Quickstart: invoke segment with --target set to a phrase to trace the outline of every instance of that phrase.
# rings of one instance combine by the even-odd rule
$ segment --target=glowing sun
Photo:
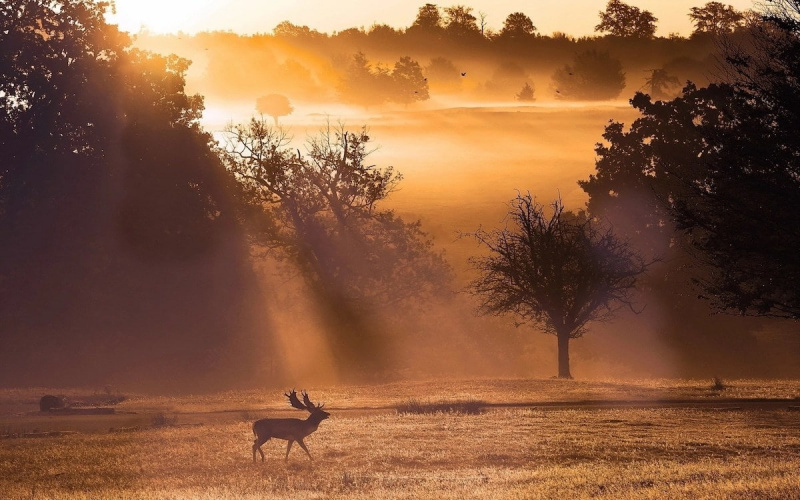
[[[135,33],[143,29],[158,33],[174,33],[180,31],[192,31],[204,23],[223,2],[219,0],[116,0],[116,14],[109,13],[107,18],[110,23],[118,25],[121,30]]]

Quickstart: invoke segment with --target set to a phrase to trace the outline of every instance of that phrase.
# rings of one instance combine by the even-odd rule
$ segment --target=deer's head
[[[296,392],[294,389],[289,393],[284,395],[289,399],[291,406],[297,409],[306,410],[311,414],[310,417],[318,421],[326,420],[330,415],[328,412],[323,409],[324,404],[320,404],[318,405],[311,402],[308,395],[305,391],[302,391],[302,402],[298,397]]]

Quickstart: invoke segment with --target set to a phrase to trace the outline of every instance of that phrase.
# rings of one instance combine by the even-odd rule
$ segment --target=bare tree
[[[480,29],[482,36],[486,36],[486,33],[488,14],[482,11],[478,11],[478,17],[480,28]]]
[[[561,200],[551,203],[552,214],[548,216],[543,205],[537,203],[530,194],[517,196],[511,203],[507,227],[490,232],[480,229],[470,235],[489,250],[489,255],[469,259],[479,275],[468,287],[481,301],[479,312],[483,314],[502,315],[510,313],[516,317],[520,324],[531,323],[541,326],[545,332],[556,336],[558,340],[558,378],[571,378],[569,359],[569,341],[584,335],[590,322],[609,320],[622,306],[633,308],[632,297],[638,276],[646,270],[647,264],[605,225],[581,211],[576,214],[565,210]]]

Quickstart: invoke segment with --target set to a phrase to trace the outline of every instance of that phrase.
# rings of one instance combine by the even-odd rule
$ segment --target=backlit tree
[[[719,2],[708,2],[702,7],[691,7],[689,16],[695,26],[694,33],[711,33],[717,35],[731,32],[742,25],[744,20],[744,14],[736,10],[733,6],[724,4]]]
[[[655,35],[657,18],[654,17],[652,13],[627,4],[619,0],[609,0],[605,11],[599,13],[601,22],[595,26],[595,31],[607,33],[612,36],[646,38],[651,38]]]
[[[492,315],[513,315],[517,321],[540,326],[547,333],[558,337],[558,378],[570,378],[569,340],[583,337],[591,322],[609,320],[622,307],[632,307],[632,296],[638,277],[647,269],[645,263],[624,241],[616,237],[609,226],[587,216],[584,212],[574,213],[566,211],[560,200],[552,202],[549,213],[528,194],[519,196],[511,203],[507,227],[489,232],[482,230],[470,234],[490,252],[487,256],[471,258],[470,262],[480,275],[468,287],[480,300],[480,313]]]
[[[286,96],[278,94],[268,94],[257,99],[256,108],[258,112],[264,114],[273,118],[276,126],[278,125],[278,118],[281,116],[285,116],[291,114],[294,110]]]

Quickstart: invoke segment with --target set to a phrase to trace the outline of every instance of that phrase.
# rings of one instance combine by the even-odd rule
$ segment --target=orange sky
[[[110,19],[126,31],[137,32],[143,26],[154,32],[175,32],[179,30],[190,33],[206,30],[222,30],[248,34],[255,33],[269,33],[280,22],[286,20],[328,33],[352,27],[368,27],[375,23],[382,23],[397,27],[407,27],[413,22],[418,10],[427,1],[387,0],[368,2],[353,0],[116,0],[117,14]],[[509,13],[519,11],[528,15],[543,35],[561,31],[576,36],[591,35],[598,20],[598,13],[605,8],[607,0],[460,0],[436,4],[442,6],[461,4],[473,7],[474,13],[485,12],[489,28],[498,30]],[[687,15],[691,7],[704,5],[707,0],[628,0],[627,4],[651,11],[658,19],[658,35],[664,36],[674,32],[686,35],[691,32],[692,26]],[[754,0],[722,0],[740,10],[752,9]]]

